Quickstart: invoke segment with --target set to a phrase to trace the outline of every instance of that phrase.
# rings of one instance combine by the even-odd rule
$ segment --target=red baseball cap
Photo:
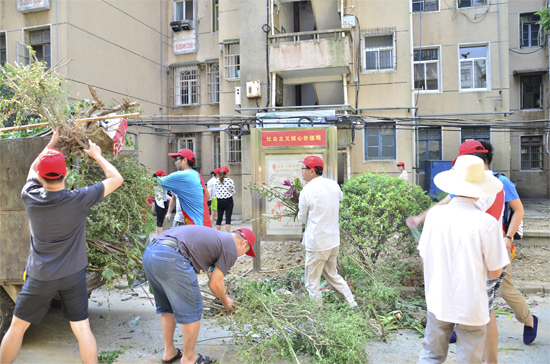
[[[400,162],[396,165],[399,166],[403,166],[406,165],[402,162]]]
[[[458,156],[469,155],[469,154],[478,153],[488,153],[488,149],[487,151],[480,142],[476,140],[468,140],[460,145],[459,148],[459,152]],[[451,162],[451,164],[455,164],[456,158]]]
[[[37,168],[39,175],[44,178],[49,179],[56,179],[63,176],[66,176],[67,172],[65,157],[62,152],[55,148],[49,148],[43,152],[39,156],[39,160]]]
[[[190,149],[186,148],[182,149],[181,149],[176,153],[168,153],[169,156],[173,158],[177,158],[179,156],[191,160],[194,164],[195,160],[195,155]]]
[[[226,173],[230,171],[229,170],[227,166],[223,166],[220,168],[220,172]]]
[[[214,174],[218,174],[222,171],[221,170],[220,168],[216,168],[215,170],[214,168]]]
[[[309,156],[304,159],[303,164],[312,169],[314,169],[319,172],[323,172],[324,166],[322,159],[316,156]]]
[[[250,250],[245,254],[252,257],[257,257],[253,249],[253,246],[255,242],[256,238],[254,233],[250,229],[246,228],[240,228],[235,230],[235,232],[239,234],[246,240],[247,240],[250,246]]]
[[[167,176],[167,174],[161,169],[159,169],[155,171],[155,174],[158,176]]]

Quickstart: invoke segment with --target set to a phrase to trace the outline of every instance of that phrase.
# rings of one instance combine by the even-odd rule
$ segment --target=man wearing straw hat
[[[457,157],[454,169],[440,173],[434,178],[434,182],[442,191],[456,195],[449,204],[435,207],[428,211],[418,249],[424,263],[424,276],[427,307],[427,326],[418,363],[443,363],[447,356],[450,336],[454,329],[457,335],[457,363],[481,363],[484,350],[487,325],[490,319],[488,307],[489,303],[486,287],[487,279],[497,279],[509,261],[506,246],[501,236],[500,224],[495,218],[478,209],[475,205],[478,198],[494,195],[503,188],[502,184],[490,171],[486,171],[482,158],[469,155]]]

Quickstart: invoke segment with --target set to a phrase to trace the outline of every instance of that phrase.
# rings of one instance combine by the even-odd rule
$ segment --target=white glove
[[[171,213],[167,213],[165,218],[166,222],[170,223],[171,222],[173,221],[175,214],[175,212]]]

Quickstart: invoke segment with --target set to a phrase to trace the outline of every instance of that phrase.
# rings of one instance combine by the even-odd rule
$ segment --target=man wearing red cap
[[[75,189],[71,191],[66,190],[64,182],[67,172],[65,156],[54,147],[60,135],[56,129],[50,142],[31,165],[26,183],[23,188],[21,196],[29,218],[31,237],[30,252],[26,267],[26,280],[18,296],[11,325],[4,338],[0,347],[0,363],[13,363],[20,350],[24,333],[31,324],[39,324],[47,313],[52,298],[59,291],[65,317],[69,319],[71,327],[78,341],[81,360],[85,363],[97,363],[97,344],[90,328],[88,317],[88,300],[85,269],[87,265],[86,224],[87,212],[92,206],[117,189],[123,182],[122,176],[101,154],[101,149],[90,141],[90,148],[84,150],[104,171],[106,179],[96,185]]]
[[[230,311],[234,309],[234,302],[226,293],[224,278],[239,256],[245,255],[256,257],[253,247],[256,237],[250,229],[244,228],[238,229],[231,233],[219,231],[202,226],[180,226],[166,231],[153,240],[147,247],[143,256],[143,266],[154,295],[157,314],[161,314],[161,322],[164,344],[163,362],[172,363],[176,362],[187,363],[212,363],[217,361],[194,352],[200,326],[200,321],[203,309],[203,302],[197,276],[202,271],[207,272],[209,279],[209,287],[213,294],[222,301],[224,307]],[[177,323],[180,325],[183,338],[183,351],[175,347],[173,337]]]
[[[302,177],[307,183],[300,194],[298,220],[306,225],[302,242],[305,246],[306,250],[305,275],[305,286],[311,298],[316,299],[321,299],[320,282],[322,274],[331,285],[345,297],[351,307],[357,306],[353,295],[346,282],[338,273],[336,268],[340,242],[339,223],[339,204],[344,196],[339,186],[335,181],[322,177],[324,166],[322,159],[316,156],[309,156],[304,159],[302,169]]]
[[[212,225],[207,202],[210,197],[205,185],[202,175],[193,169],[195,162],[195,155],[190,149],[184,148],[175,153],[168,153],[169,156],[176,159],[175,164],[177,171],[163,178],[158,178],[159,184],[166,190],[172,191],[174,195],[169,205],[168,212],[173,211],[176,201],[176,195],[180,204],[185,225],[200,225],[212,227]]]

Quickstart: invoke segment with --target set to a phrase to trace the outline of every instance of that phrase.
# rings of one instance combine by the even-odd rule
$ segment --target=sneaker
[[[538,323],[538,319],[534,314],[533,317],[533,327],[530,327],[525,325],[524,327],[523,336],[523,340],[524,344],[531,344],[535,339],[537,335]]]
[[[455,343],[457,339],[456,334],[457,333],[453,331],[449,340],[449,343]]]
[[[133,285],[134,288],[141,286],[143,286],[146,282],[146,280],[136,280]]]

